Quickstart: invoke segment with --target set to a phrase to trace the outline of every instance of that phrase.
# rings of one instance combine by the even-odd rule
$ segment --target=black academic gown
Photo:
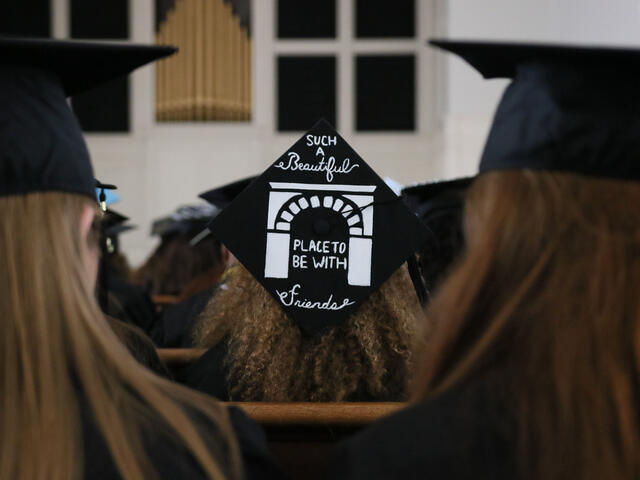
[[[227,379],[228,375],[228,368],[225,363],[225,359],[227,354],[226,340],[223,340],[210,349],[195,362],[179,373],[181,382],[192,388],[215,397],[222,401],[231,401],[229,384]]]
[[[150,332],[156,321],[155,307],[150,297],[143,289],[131,284],[113,271],[108,270],[106,277],[107,287],[107,293],[114,297],[116,305],[112,305],[110,301],[105,305],[105,300],[101,294],[98,295],[101,309],[107,314],[125,322],[130,323],[140,328],[147,334]],[[100,275],[98,279],[105,280],[104,275]],[[101,284],[99,288],[104,288]]]
[[[229,416],[240,447],[243,461],[244,478],[248,480],[271,480],[284,478],[284,474],[271,458],[264,434],[258,425],[247,418],[242,411],[234,407],[229,407]],[[161,479],[191,479],[195,480],[207,478],[197,462],[187,451],[173,439],[152,426],[145,433],[143,440],[144,446],[152,464]],[[95,423],[87,405],[80,408],[82,421],[85,462],[84,478],[88,480],[115,480],[121,478],[104,440]],[[197,425],[201,429],[207,428],[203,422]]]
[[[191,336],[191,332],[197,318],[204,309],[218,286],[216,285],[193,295],[186,299],[174,305],[169,306],[164,309],[161,317],[151,333],[151,337],[155,344],[162,348],[188,348],[193,347]]]
[[[325,478],[354,480],[369,479],[491,480],[516,479],[515,436],[505,402],[497,399],[496,391],[491,387],[492,383],[483,379],[457,388],[434,399],[407,408],[370,426],[337,446]]]

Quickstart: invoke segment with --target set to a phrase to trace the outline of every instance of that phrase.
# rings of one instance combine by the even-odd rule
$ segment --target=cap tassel
[[[102,211],[102,212],[106,212],[107,208],[106,196],[104,188],[102,188],[99,195],[99,204]]]

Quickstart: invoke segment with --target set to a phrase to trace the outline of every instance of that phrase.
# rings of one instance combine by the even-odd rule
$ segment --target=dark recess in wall
[[[277,60],[277,70],[278,74],[277,85],[277,118],[279,131],[304,131],[312,127],[320,118],[324,118],[331,124],[337,127],[336,122],[336,60],[334,56],[280,56]]]

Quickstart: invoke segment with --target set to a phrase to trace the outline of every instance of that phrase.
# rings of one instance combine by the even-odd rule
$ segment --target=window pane
[[[84,131],[89,132],[129,132],[129,81],[126,77],[111,81],[74,97],[72,101],[73,109]],[[70,25],[72,38],[89,39],[113,39],[126,40],[129,36],[128,0],[70,0]]]
[[[335,38],[336,34],[336,0],[278,0],[277,5],[277,26],[278,38],[284,39],[301,38]]]
[[[129,35],[128,16],[128,4],[127,0],[71,0],[71,13],[70,17],[71,35],[72,38],[94,39],[128,39]]]
[[[3,34],[27,36],[40,37],[48,37],[51,35],[50,28],[51,23],[50,16],[50,0],[7,0],[0,3],[0,33]]]
[[[336,62],[334,56],[312,56],[308,57],[290,56],[280,56],[278,60],[277,96],[278,100],[278,131],[304,131],[313,126],[318,119],[324,118],[332,125],[336,126]]]
[[[415,130],[415,55],[365,55],[356,57],[356,131],[377,131],[382,130],[411,131]]]
[[[356,0],[356,38],[373,38],[392,37],[411,38],[415,36],[415,0],[394,0],[391,2],[387,0]]]
[[[122,77],[99,86],[84,93],[72,97],[72,107],[84,131],[89,132],[129,132],[129,77]]]

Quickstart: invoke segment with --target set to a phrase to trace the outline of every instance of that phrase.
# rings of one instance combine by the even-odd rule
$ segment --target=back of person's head
[[[239,475],[239,454],[225,411],[212,401],[164,380],[138,364],[111,330],[94,299],[99,249],[96,216],[96,181],[80,126],[66,98],[175,51],[167,47],[2,37],[0,41],[0,237],[1,270],[0,339],[0,479],[66,479],[83,477],[100,455],[101,465],[115,468],[123,479],[153,478],[150,445],[174,446],[190,471],[199,467],[211,479]],[[210,435],[198,431],[190,415],[199,413],[211,423]],[[214,443],[207,445],[209,435]]]
[[[155,373],[164,377],[171,378],[170,372],[160,358],[154,344],[150,338],[138,327],[112,317],[107,317],[109,324],[117,336],[131,354],[138,362],[151,370]]]
[[[434,329],[415,384],[418,398],[435,395],[458,383],[497,370],[495,394],[503,397],[517,426],[523,478],[635,478],[640,470],[640,439],[637,416],[640,397],[637,382],[639,372],[638,321],[640,314],[637,286],[640,282],[640,185],[636,182],[591,178],[575,174],[523,171],[484,173],[469,189],[465,211],[466,253],[431,303],[427,316]]]
[[[158,377],[139,365],[118,340],[97,307],[83,256],[88,250],[97,249],[97,231],[84,240],[78,233],[81,212],[91,201],[79,195],[55,192],[0,197],[0,247],[5,266],[0,274],[0,287],[5,293],[5,301],[0,302],[0,321],[3,334],[0,339],[0,357],[3,367],[0,386],[0,413],[2,420],[0,478],[70,478],[82,472],[79,404],[85,399],[120,471],[124,478],[147,478],[153,471],[142,443],[142,432],[149,421],[157,423],[160,429],[165,428],[188,448],[212,478],[221,478],[226,465],[234,465],[237,453],[224,412],[213,403]],[[215,460],[185,413],[186,406],[197,410],[201,407],[218,427],[222,441]]]
[[[190,282],[212,270],[220,268],[223,264],[221,245],[219,241],[210,236],[193,245],[191,241],[200,231],[194,230],[188,232],[172,234],[162,238],[161,243],[140,268],[131,275],[135,284],[143,286],[150,286],[150,294],[155,295],[180,295]]]
[[[400,400],[405,398],[412,365],[412,352],[421,310],[414,290],[405,267],[398,270],[376,291],[342,325],[330,328],[320,336],[308,336],[303,333],[297,323],[288,316],[273,298],[244,267],[238,265],[231,271],[223,287],[217,290],[199,319],[194,332],[194,344],[203,347],[210,347],[221,341],[227,341],[230,393],[234,400],[259,401],[308,401],[383,400]]]

